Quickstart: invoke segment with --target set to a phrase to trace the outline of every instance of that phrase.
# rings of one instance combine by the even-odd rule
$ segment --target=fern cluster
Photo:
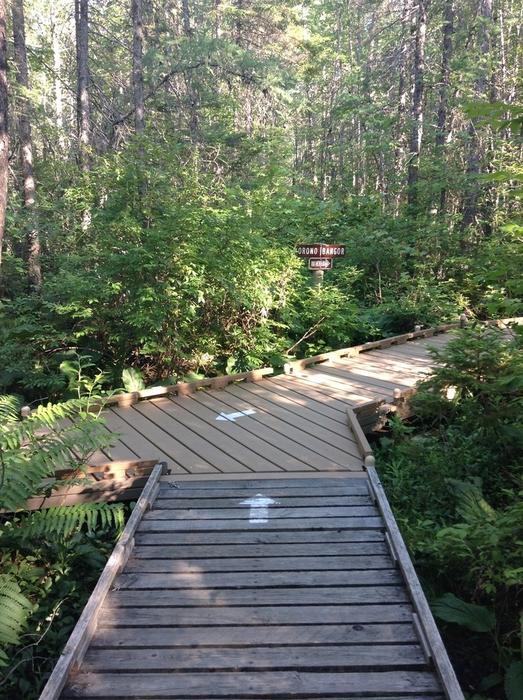
[[[100,416],[86,411],[83,399],[73,399],[63,403],[40,406],[23,421],[18,419],[18,400],[13,397],[0,397],[0,508],[10,511],[23,507],[27,499],[52,487],[55,472],[62,469],[82,469],[95,451],[108,445],[111,441],[111,435],[106,429]]]
[[[114,437],[105,427],[100,412],[94,413],[89,399],[73,399],[62,403],[39,406],[23,421],[20,414],[22,399],[16,396],[0,396],[0,512],[0,559],[3,569],[0,579],[0,666],[20,665],[19,653],[26,654],[25,646],[17,651],[16,662],[10,659],[12,650],[21,643],[21,635],[32,629],[41,630],[42,616],[45,623],[52,588],[57,585],[62,597],[76,599],[78,585],[74,578],[64,579],[67,571],[74,571],[78,564],[87,568],[90,576],[95,575],[105,560],[98,547],[98,532],[111,539],[124,528],[125,510],[122,504],[92,503],[57,507],[31,512],[23,511],[26,500],[33,496],[52,492],[53,488],[78,482],[78,478],[66,480],[55,476],[61,471],[79,474],[80,479],[93,453],[111,444]],[[30,652],[27,663],[33,664]]]
[[[22,593],[20,587],[13,576],[6,574],[0,574],[0,667],[7,665],[8,661],[8,656],[4,648],[10,645],[18,644],[20,634],[23,630],[32,611],[33,607],[29,600]]]

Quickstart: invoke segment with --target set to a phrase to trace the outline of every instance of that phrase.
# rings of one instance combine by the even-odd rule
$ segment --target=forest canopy
[[[14,0],[4,12],[0,97],[2,151],[0,212],[2,245],[0,276],[0,388],[30,397],[63,398],[68,380],[59,367],[79,355],[105,372],[107,386],[118,387],[124,368],[135,368],[148,383],[282,364],[286,358],[456,318],[462,312],[479,317],[517,315],[521,293],[521,104],[517,103],[522,60],[521,25],[522,4],[517,0],[370,0],[307,2],[104,0]],[[348,253],[326,277],[322,288],[312,290],[305,266],[293,253],[296,242],[345,242]]]

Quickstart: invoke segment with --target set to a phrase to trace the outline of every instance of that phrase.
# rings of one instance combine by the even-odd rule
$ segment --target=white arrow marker
[[[244,416],[248,416],[254,414],[256,411],[253,409],[248,409],[246,410],[227,414],[223,412],[219,414],[216,418],[216,420],[224,421],[226,420],[230,421],[235,422],[235,420]]]
[[[241,505],[246,505],[250,506],[249,519],[250,523],[264,523],[268,522],[269,514],[269,506],[278,503],[270,497],[265,496],[259,493],[254,496],[241,502]]]

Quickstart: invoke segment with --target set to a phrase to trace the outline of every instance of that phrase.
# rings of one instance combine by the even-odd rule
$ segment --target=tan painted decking
[[[116,460],[154,459],[167,462],[171,473],[181,474],[306,473],[333,471],[360,471],[362,463],[357,444],[347,426],[346,408],[356,407],[373,400],[392,400],[394,388],[409,389],[424,376],[433,362],[427,348],[445,346],[451,335],[444,334],[323,363],[257,382],[234,383],[221,390],[204,389],[187,396],[166,396],[144,400],[128,408],[112,407],[105,412],[108,428],[121,436],[114,447],[94,456],[93,464]],[[219,415],[251,410],[255,413],[234,420],[216,420]]]

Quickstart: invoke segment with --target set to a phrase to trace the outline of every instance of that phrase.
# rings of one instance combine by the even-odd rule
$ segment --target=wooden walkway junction
[[[351,698],[410,700],[464,699],[373,464],[373,455],[364,431],[379,421],[381,412],[401,408],[404,398],[431,367],[430,346],[443,347],[450,335],[431,331],[364,345],[292,363],[280,377],[262,373],[202,381],[198,386],[178,385],[115,398],[107,412],[108,426],[119,433],[119,441],[109,453],[96,456],[100,464],[110,459],[133,462],[150,458],[157,461],[128,523],[41,696],[41,700],[62,698],[208,700],[347,700]]]
[[[104,463],[110,460],[141,460],[153,458],[167,463],[172,474],[188,475],[274,473],[310,473],[332,471],[361,471],[361,458],[358,445],[347,427],[347,408],[355,409],[365,427],[373,427],[382,406],[389,410],[402,394],[411,390],[430,368],[432,362],[429,347],[443,347],[450,336],[446,333],[406,343],[404,335],[399,338],[369,343],[369,351],[351,348],[287,365],[286,373],[272,378],[267,369],[253,379],[264,377],[261,381],[235,381],[236,375],[207,380],[209,386],[190,391],[191,385],[183,385],[183,392],[157,388],[134,395],[117,396],[105,414],[108,428],[121,436],[115,447],[96,455],[94,462]]]

